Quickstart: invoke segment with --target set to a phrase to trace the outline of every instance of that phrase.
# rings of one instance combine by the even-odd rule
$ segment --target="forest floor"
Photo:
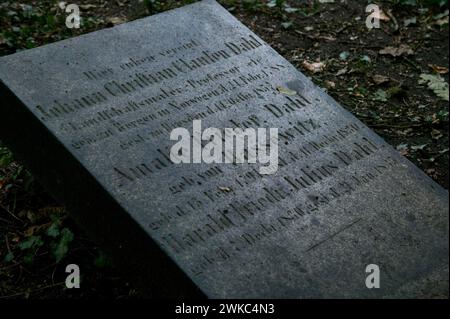
[[[448,57],[448,2],[409,0],[376,1],[382,8],[380,28],[369,30],[366,26],[366,1],[326,0],[269,1],[265,0],[221,0],[222,4],[242,22],[260,36],[352,113],[375,131],[437,182],[448,189],[449,176],[448,171],[449,152],[448,143]],[[72,221],[64,208],[52,198],[0,141],[0,298],[137,298],[141,294],[113,267],[109,259]],[[196,1],[157,1],[120,0],[113,1],[95,0],[73,1],[81,6],[82,27],[77,30],[65,28],[65,14],[59,7],[57,1],[22,1],[0,2],[0,56],[122,23],[184,5]],[[82,271],[82,289],[65,289],[65,265],[77,263]]]

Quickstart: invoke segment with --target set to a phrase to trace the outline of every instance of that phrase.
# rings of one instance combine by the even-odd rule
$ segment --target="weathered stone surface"
[[[198,287],[207,297],[285,297],[289,298],[418,296],[416,284],[428,277],[446,279],[435,272],[448,267],[448,193],[419,170],[333,100],[259,38],[214,1],[203,2],[108,29],[0,58],[1,135],[46,186],[72,210],[74,217],[102,244],[107,245],[143,282],[164,281],[164,295],[189,294]],[[280,134],[280,164],[276,175],[260,175],[255,164],[173,164],[168,158],[171,145],[170,132],[175,127],[191,128],[193,119],[201,119],[204,127],[278,127]],[[366,289],[367,264],[378,264],[381,271],[381,289]]]

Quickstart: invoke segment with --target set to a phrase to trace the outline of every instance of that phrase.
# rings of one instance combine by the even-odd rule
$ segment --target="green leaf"
[[[408,149],[408,144],[404,143],[397,145],[396,149],[399,151],[403,150]]]
[[[51,225],[47,230],[46,234],[51,237],[56,238],[60,233],[60,221],[56,221],[51,224]]]
[[[371,63],[371,58],[369,56],[365,55],[363,55],[360,59],[361,61],[367,63]]]
[[[276,90],[283,94],[292,96],[297,95],[297,92],[288,88],[281,86],[277,86]]]
[[[25,255],[23,259],[26,264],[32,264],[34,260],[34,255],[31,253],[27,253],[29,254]]]
[[[100,252],[98,256],[96,257],[94,261],[94,265],[99,268],[101,268],[110,267],[112,264],[112,262],[110,258],[105,253],[101,252]]]
[[[7,252],[9,253],[5,256],[4,261],[7,263],[11,262],[14,258],[14,254],[11,252]]]
[[[417,19],[416,17],[412,17],[408,19],[405,19],[404,22],[404,26],[407,27],[410,25],[414,25],[417,24]]]
[[[284,10],[285,12],[290,13],[294,13],[298,11],[300,9],[296,8],[290,7],[285,7]]]
[[[422,150],[427,146],[429,145],[427,144],[423,144],[419,145],[411,146],[411,149],[416,151],[418,150]]]
[[[30,236],[27,240],[19,244],[19,248],[22,250],[25,250],[33,248],[37,248],[43,245],[43,241],[42,241],[40,236]]]
[[[53,250],[54,258],[55,256],[57,262],[61,261],[66,255],[69,249],[69,245],[72,240],[73,240],[74,236],[72,232],[67,228],[64,228],[61,232],[61,236],[59,241],[55,246],[54,244]]]
[[[444,78],[439,75],[429,74],[420,74],[419,84],[426,84],[428,87],[430,89],[440,98],[446,101],[449,101],[449,87],[448,83],[444,80]]]
[[[285,29],[286,29],[290,28],[293,24],[293,22],[291,21],[287,21],[289,22],[285,22],[281,23],[281,26]]]
[[[343,61],[347,60],[350,55],[351,54],[347,51],[342,51],[344,52],[341,52],[339,56],[340,60],[344,60]]]
[[[0,167],[5,167],[8,165],[13,162],[13,157],[11,152],[5,148],[0,148]]]
[[[373,100],[377,101],[386,102],[388,98],[388,96],[387,92],[381,89],[379,89],[374,93],[373,98]]]

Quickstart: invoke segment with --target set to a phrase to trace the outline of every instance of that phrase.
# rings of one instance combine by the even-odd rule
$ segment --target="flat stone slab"
[[[99,243],[106,246],[145,283],[163,282],[165,295],[176,295],[191,288],[213,298],[342,298],[419,297],[417,284],[428,278],[448,279],[448,207],[448,193],[326,94],[267,44],[214,1],[206,1],[100,31],[0,58],[0,136],[23,160],[37,176]],[[171,129],[182,127],[192,130],[193,119],[201,119],[203,128],[279,128],[279,165],[276,174],[262,175],[258,164],[174,164],[169,158]],[[370,264],[379,265],[381,288],[366,288],[366,267]]]

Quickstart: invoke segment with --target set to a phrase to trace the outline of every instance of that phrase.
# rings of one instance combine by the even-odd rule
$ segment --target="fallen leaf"
[[[449,71],[450,70],[446,67],[436,65],[432,64],[428,64],[429,67],[432,68],[435,73],[444,74],[448,73]]]
[[[335,82],[327,80],[326,79],[325,84],[328,89],[334,89],[336,86]]]
[[[345,52],[341,52],[339,56],[340,59],[344,61],[347,60],[350,55],[351,54],[347,51],[343,51]]]
[[[108,18],[106,21],[111,24],[116,25],[118,25],[126,22],[128,21],[124,18],[120,17],[110,17],[112,18]]]
[[[276,88],[280,93],[292,96],[297,94],[297,92],[288,88],[283,87],[281,86],[277,86]]]
[[[390,21],[390,17],[387,15],[380,9],[380,10],[373,12],[372,17],[381,21]]]
[[[373,100],[382,102],[386,102],[388,100],[388,96],[387,92],[381,89],[379,89],[374,93],[373,98]]]
[[[382,84],[390,81],[389,77],[381,75],[376,74],[372,76],[372,79],[375,84],[380,85]]]
[[[364,55],[359,59],[364,62],[369,63],[371,62],[371,58],[368,56],[366,55]]]
[[[418,150],[422,150],[429,144],[420,144],[422,145],[417,145],[411,146],[411,149],[416,151]]]
[[[446,101],[449,101],[449,86],[447,82],[438,74],[434,75],[435,74],[420,74],[419,84],[426,84],[437,96]]]
[[[303,63],[303,67],[309,71],[309,72],[313,73],[317,73],[323,71],[325,67],[325,65],[323,62],[319,62],[309,63],[308,61],[304,61]]]
[[[446,24],[449,24],[449,18],[448,16],[441,19],[437,20],[436,20],[434,24],[440,26],[442,26]]]
[[[446,11],[439,14],[433,16],[433,19],[436,20],[443,19],[441,18],[448,17],[449,15],[449,10],[446,10]]]
[[[340,70],[336,73],[336,76],[338,76],[346,74],[348,71],[348,69],[346,68],[344,68]]]
[[[396,130],[395,132],[400,135],[407,136],[414,131],[413,130],[412,128],[411,128],[407,128],[409,129],[401,130]]]
[[[411,17],[413,18],[405,19],[404,22],[404,26],[407,27],[411,25],[413,25],[417,24],[417,18],[415,17]]]
[[[403,87],[401,86],[396,86],[389,88],[387,92],[388,96],[389,97],[400,96],[405,94],[405,91]]]
[[[300,9],[296,8],[290,7],[285,7],[284,10],[285,12],[290,13],[294,13],[298,11]]]
[[[45,223],[47,224],[39,225],[35,225],[30,227],[26,230],[24,231],[24,235],[27,237],[29,237],[39,232],[43,229],[47,228],[49,225],[49,223]]]
[[[395,148],[399,151],[400,155],[405,156],[409,155],[408,148],[408,144],[400,144]]]
[[[66,6],[67,2],[63,1],[59,2],[58,1],[58,5],[61,10],[64,10]]]
[[[285,29],[286,29],[290,28],[293,24],[293,22],[291,21],[287,21],[289,22],[285,22],[281,23],[281,26]]]
[[[92,9],[97,7],[96,5],[90,4],[82,4],[84,5],[79,5],[80,8],[84,10],[87,10]]]
[[[320,36],[317,38],[323,39],[329,41],[336,41],[336,38],[331,36],[327,36],[323,35],[325,36]]]
[[[436,140],[442,138],[440,137],[444,137],[443,136],[442,132],[436,129],[433,129],[431,133],[432,138]]]
[[[410,55],[414,54],[414,52],[409,46],[405,44],[401,44],[399,47],[395,47],[389,46],[379,51],[379,54],[384,55],[390,55],[396,57],[404,55]]]
[[[409,154],[408,150],[402,150],[398,152],[400,153],[399,154],[402,156],[408,156]]]

